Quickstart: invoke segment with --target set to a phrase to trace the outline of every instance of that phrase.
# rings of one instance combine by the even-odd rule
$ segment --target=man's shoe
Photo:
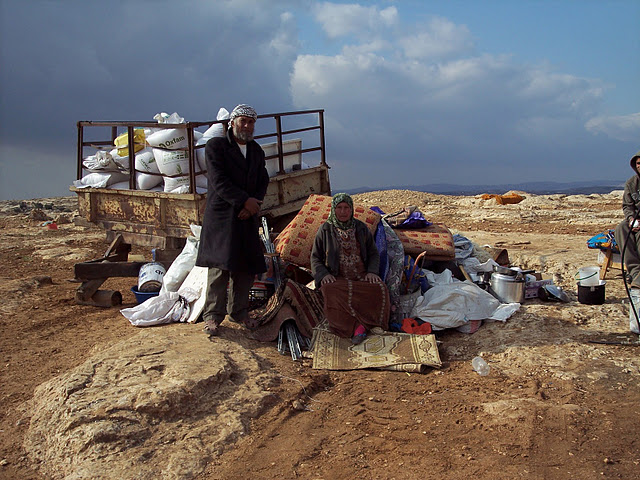
[[[205,322],[204,331],[209,337],[216,336],[218,335],[219,331],[218,326],[219,328],[219,324],[220,323],[215,320],[206,320]]]

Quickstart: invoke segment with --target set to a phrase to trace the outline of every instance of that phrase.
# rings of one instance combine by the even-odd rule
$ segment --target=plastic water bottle
[[[490,370],[489,366],[483,358],[479,356],[477,356],[472,359],[472,364],[473,370],[475,370],[479,375],[484,376],[488,375]]]

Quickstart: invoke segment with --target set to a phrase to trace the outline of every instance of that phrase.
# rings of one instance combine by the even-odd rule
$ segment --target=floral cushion
[[[416,256],[423,252],[428,259],[435,260],[449,260],[455,258],[455,248],[452,234],[445,225],[434,223],[428,227],[421,229],[404,230],[396,229],[394,231],[397,235],[402,243],[406,253],[412,256]]]
[[[321,225],[326,221],[330,213],[332,196],[310,195],[305,203],[296,216],[278,236],[275,241],[275,249],[283,261],[292,263],[305,268],[310,268],[310,256],[316,234]],[[373,235],[382,216],[368,208],[354,204],[354,217],[365,223]]]

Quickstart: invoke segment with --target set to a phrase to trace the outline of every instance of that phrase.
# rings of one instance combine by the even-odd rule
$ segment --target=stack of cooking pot
[[[525,296],[526,274],[532,272],[532,270],[527,271],[523,271],[501,266],[496,266],[491,276],[490,281],[491,293],[503,303],[520,303],[524,302]]]

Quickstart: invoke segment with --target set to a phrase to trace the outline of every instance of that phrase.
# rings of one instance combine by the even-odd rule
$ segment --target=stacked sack
[[[137,190],[147,190],[162,191],[162,185],[163,178],[160,174],[152,149],[147,146],[145,139],[150,130],[134,129],[134,136],[135,172],[136,186]],[[114,143],[117,147],[110,151],[111,155],[117,163],[125,168],[128,174],[130,167],[129,150],[127,145],[128,139],[128,134],[124,133],[116,138]],[[128,189],[129,185],[128,180],[120,184],[113,185],[108,188]]]
[[[83,178],[73,181],[73,185],[78,188],[85,188],[89,187],[96,188],[108,188],[114,185],[128,180],[128,166],[124,167],[117,162],[109,152],[99,151],[92,156],[86,157],[83,161]]]
[[[189,158],[187,129],[186,128],[152,128],[134,130],[134,158],[136,186],[138,190],[164,191],[170,193],[189,193]],[[77,188],[91,187],[96,188],[129,189],[130,152],[128,146],[128,132],[118,136],[114,142],[115,148],[108,152],[101,150],[83,160],[83,178],[72,183]],[[211,138],[224,136],[224,128],[222,123],[216,123],[203,133],[194,130],[194,144],[196,148],[196,193],[205,193],[207,188],[205,146]],[[163,112],[153,117],[160,124],[182,124],[186,121],[175,112],[170,115]],[[228,120],[229,112],[224,108],[220,108],[216,120]]]
[[[151,146],[157,166],[164,179],[164,191],[170,193],[187,193],[189,189],[189,165],[188,140],[186,128],[170,128],[166,129],[155,129],[147,138],[147,143]],[[176,112],[170,115],[163,113],[158,114],[154,117],[159,123],[174,124],[186,123]]]
[[[218,137],[222,137],[225,135],[224,131],[224,127],[222,123],[215,123],[203,133],[201,138],[196,141],[196,152],[197,163],[202,171],[206,171],[205,145],[211,138]],[[230,115],[228,111],[224,108],[220,108],[216,117],[217,121],[228,120]]]

